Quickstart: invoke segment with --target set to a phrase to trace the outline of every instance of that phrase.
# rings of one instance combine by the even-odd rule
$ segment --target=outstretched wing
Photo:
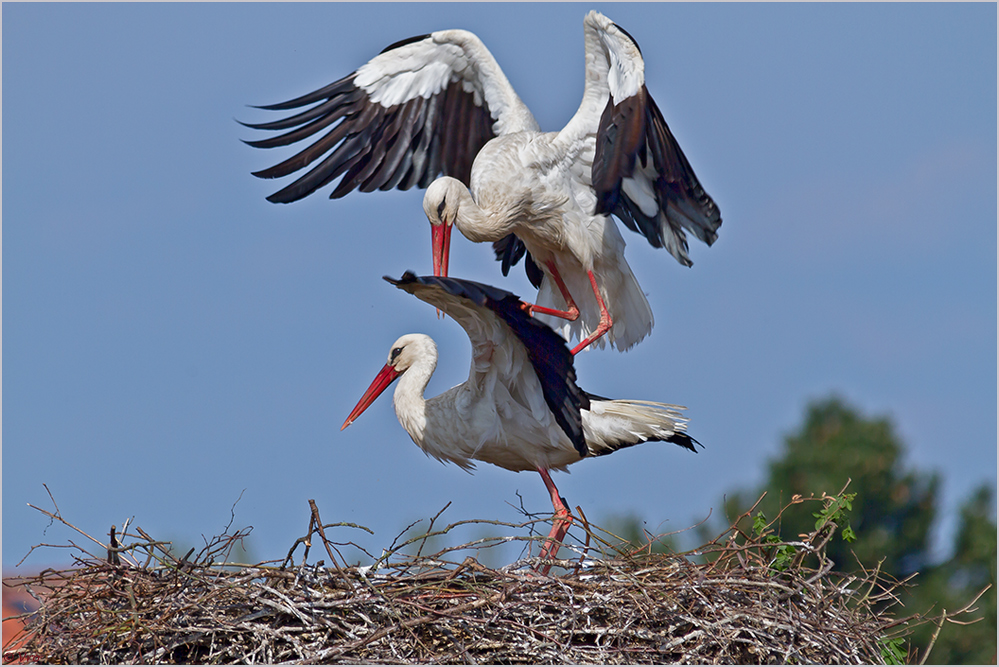
[[[492,55],[475,35],[463,30],[446,30],[404,40],[392,45],[356,71],[316,91],[286,102],[258,108],[279,111],[312,107],[277,121],[244,125],[253,129],[285,132],[275,137],[245,142],[260,149],[285,146],[320,136],[297,154],[272,167],[253,173],[260,178],[278,178],[309,168],[300,178],[268,197],[269,202],[288,203],[305,197],[342,175],[330,198],[340,198],[355,189],[365,192],[426,186],[440,174],[452,176],[468,185],[471,166],[476,154],[487,141],[502,133],[538,129],[537,123],[510,85]]]
[[[589,397],[576,385],[573,357],[564,339],[547,326],[534,319],[523,310],[520,298],[505,290],[471,281],[447,277],[417,276],[407,271],[399,280],[383,277],[388,282],[445,312],[464,328],[472,343],[473,373],[484,372],[492,360],[497,347],[511,348],[513,353],[526,355],[539,381],[545,402],[559,425],[570,439],[581,457],[589,453],[584,437],[581,410],[589,408]],[[521,381],[521,371],[502,379],[509,387]]]
[[[615,214],[632,230],[642,234],[655,247],[665,247],[682,265],[691,266],[685,229],[710,246],[715,240],[722,221],[718,207],[701,185],[657,106],[645,87],[644,64],[638,45],[627,32],[599,13],[591,11],[584,21],[587,73],[583,100],[576,114],[560,135],[562,141],[595,141],[591,173],[577,175],[583,179],[589,178],[596,197],[596,213]]]

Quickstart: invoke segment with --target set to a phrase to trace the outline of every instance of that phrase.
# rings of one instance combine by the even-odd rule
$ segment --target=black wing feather
[[[644,86],[636,94],[616,103],[610,97],[601,118],[591,178],[597,197],[596,213],[615,214],[630,229],[643,235],[653,247],[667,247],[673,256],[684,265],[690,266],[685,229],[708,245],[713,244],[722,221],[718,207],[701,185],[655,102]],[[648,216],[622,190],[622,180],[635,174],[638,164],[646,168],[650,159],[657,175],[653,188],[658,205],[656,215]]]
[[[308,105],[323,99],[334,98],[338,95],[350,91],[353,87],[353,79],[355,72],[345,77],[340,79],[312,92],[285,102],[268,105],[260,105],[254,107],[264,110],[271,110],[276,111],[293,109]]]
[[[495,255],[496,260],[501,262],[501,270],[503,275],[507,276],[511,267],[517,263],[522,258],[526,252],[526,246],[516,235],[511,233],[499,240],[493,242],[492,245]]]
[[[531,255],[526,249],[526,245],[515,234],[511,233],[492,244],[496,260],[501,262],[502,275],[507,276],[511,267],[517,264],[520,259],[526,255],[525,268],[528,279],[534,287],[540,289],[544,276],[543,270],[537,264]]]

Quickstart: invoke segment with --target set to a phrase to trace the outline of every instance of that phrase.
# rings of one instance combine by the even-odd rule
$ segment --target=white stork
[[[399,379],[394,395],[394,408],[401,425],[426,454],[471,471],[477,460],[513,471],[538,470],[550,494],[555,512],[553,527],[540,554],[543,559],[554,558],[572,518],[548,471],[561,470],[585,457],[605,455],[625,447],[651,441],[668,441],[695,452],[696,441],[685,433],[686,421],[680,414],[684,407],[644,401],[605,399],[587,393],[576,385],[572,353],[558,334],[529,315],[527,305],[511,292],[474,282],[444,277],[418,277],[408,271],[400,280],[384,279],[448,314],[465,329],[471,341],[472,363],[468,380],[435,397],[425,400],[424,392],[437,364],[438,354],[434,340],[423,334],[405,334],[392,344],[388,360],[345,421],[341,430],[350,425],[394,380]]]
[[[299,200],[343,174],[330,198],[339,198],[356,188],[363,191],[428,187],[423,207],[433,227],[434,275],[446,275],[451,224],[474,242],[492,241],[504,274],[528,250],[527,273],[540,292],[532,312],[566,318],[568,322],[547,321],[578,341],[574,353],[606,335],[606,340],[623,352],[650,334],[653,323],[651,307],[624,257],[625,242],[611,217],[612,213],[656,247],[664,247],[681,263],[690,267],[685,229],[710,246],[721,223],[720,211],[699,182],[644,84],[644,61],[632,36],[596,11],[585,16],[585,89],[578,111],[561,131],[544,134],[478,36],[463,30],[445,30],[395,43],[355,72],[313,93],[262,109],[287,110],[320,103],[283,120],[246,125],[254,129],[291,131],[247,144],[263,148],[288,145],[310,137],[342,118],[328,133],[296,155],[255,175],[264,178],[282,177],[321,161],[268,200],[283,203]]]

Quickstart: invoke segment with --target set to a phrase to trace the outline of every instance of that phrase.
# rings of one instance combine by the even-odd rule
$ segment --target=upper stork
[[[446,275],[451,225],[456,226],[470,241],[491,241],[504,273],[528,250],[527,273],[540,289],[533,313],[565,318],[561,324],[549,319],[567,338],[580,340],[573,353],[596,341],[627,350],[651,332],[654,315],[624,256],[625,242],[611,216],[616,216],[655,247],[665,247],[682,265],[691,266],[685,230],[710,246],[722,221],[717,205],[705,192],[644,84],[644,63],[638,45],[628,33],[598,12],[592,11],[584,19],[585,79],[583,99],[576,113],[561,131],[544,133],[479,38],[465,30],[444,30],[395,43],[351,74],[319,90],[287,102],[261,107],[270,110],[307,109],[280,120],[246,126],[263,130],[289,130],[280,135],[247,143],[260,149],[293,144],[333,127],[297,154],[253,175],[274,179],[304,170],[304,174],[271,196],[269,201],[285,203],[300,199],[342,176],[329,197],[338,199],[353,190],[427,188],[423,207],[432,225],[435,275]]]
[[[426,400],[423,394],[435,369],[439,353],[433,339],[423,334],[405,334],[392,344],[388,360],[345,421],[345,429],[397,378],[394,405],[399,422],[426,454],[469,470],[480,460],[512,471],[535,470],[541,473],[557,516],[541,554],[543,559],[555,556],[572,518],[548,471],[562,469],[587,457],[608,454],[622,448],[650,441],[672,442],[695,452],[696,441],[686,434],[680,406],[642,401],[605,399],[588,393],[577,386],[572,356],[564,340],[550,328],[530,316],[518,296],[494,287],[448,277],[419,277],[407,272],[400,280],[384,279],[448,314],[465,329],[471,341],[472,361],[468,380],[435,397]]]

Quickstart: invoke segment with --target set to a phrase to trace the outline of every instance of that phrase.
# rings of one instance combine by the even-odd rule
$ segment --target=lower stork
[[[445,312],[463,327],[471,340],[472,362],[468,380],[435,397],[426,400],[423,395],[439,359],[435,342],[425,334],[405,334],[392,344],[388,360],[343,424],[341,431],[354,422],[394,380],[399,380],[394,393],[394,407],[400,423],[424,453],[470,471],[478,460],[513,471],[535,470],[540,474],[551,497],[555,513],[553,527],[540,553],[543,560],[553,559],[573,519],[550,475],[551,470],[565,471],[566,467],[587,457],[608,454],[622,448],[650,441],[668,441],[694,452],[697,441],[686,434],[680,406],[645,401],[604,399],[581,390],[576,383],[573,356],[563,338],[534,318],[519,297],[504,290],[474,282],[446,277],[418,277],[408,271],[399,281],[385,277],[388,282]]]

